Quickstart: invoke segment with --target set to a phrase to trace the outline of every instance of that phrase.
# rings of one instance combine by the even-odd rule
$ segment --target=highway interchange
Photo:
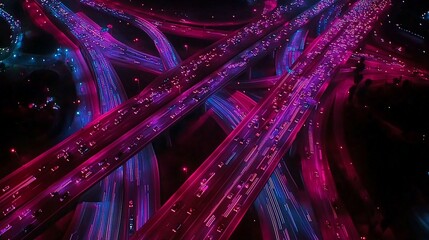
[[[332,177],[328,171],[325,183],[326,162],[319,143],[322,134],[315,122],[321,122],[316,113],[323,94],[333,78],[389,8],[390,0],[323,0],[304,10],[301,0],[277,8],[231,33],[216,30],[206,23],[203,28],[182,22],[167,24],[153,19],[120,4],[81,0],[82,4],[133,24],[149,35],[154,41],[160,57],[149,55],[117,41],[83,13],[75,13],[61,2],[52,0],[25,0],[29,12],[36,10],[44,13],[38,21],[49,25],[54,18],[60,29],[66,29],[67,35],[61,38],[77,52],[71,58],[78,59],[75,68],[82,70],[88,61],[89,65],[83,73],[90,81],[84,85],[91,91],[81,94],[92,116],[81,123],[83,128],[4,178],[0,180],[0,208],[4,212],[0,216],[0,235],[2,239],[29,239],[35,237],[39,230],[94,185],[110,173],[114,173],[105,185],[106,189],[113,185],[122,188],[121,182],[125,181],[124,199],[114,200],[118,195],[113,194],[102,197],[123,203],[111,206],[110,215],[96,221],[106,221],[123,212],[125,224],[118,218],[107,226],[121,225],[123,230],[99,228],[93,238],[99,238],[103,232],[108,232],[107,238],[158,239],[228,239],[250,206],[256,199],[285,154],[306,122],[308,134],[306,153],[309,159],[303,160],[303,176],[308,190],[316,214],[326,215],[326,220],[319,219],[319,229],[313,227],[314,214],[291,196],[287,197],[293,207],[290,219],[300,219],[297,224],[304,235],[291,225],[283,233],[285,238],[298,239],[303,236],[309,239],[358,239],[359,235],[346,211],[332,211],[339,202]],[[150,142],[189,113],[206,102],[215,101],[216,94],[242,73],[279,47],[284,45],[291,46],[277,56],[277,76],[269,80],[269,93],[257,103],[252,102],[243,115],[234,116],[240,121],[224,123],[233,127],[227,137],[205,161],[160,208],[158,194],[147,196],[159,191],[156,158]],[[138,69],[159,75],[137,95],[128,99],[110,60],[115,63],[131,64]],[[182,61],[162,31],[219,40],[199,53]],[[323,13],[328,13],[322,22],[331,22],[308,46],[303,48],[308,32],[304,29]],[[231,103],[225,105],[227,116],[233,116],[238,112]],[[145,196],[135,196],[142,184],[146,188]],[[50,31],[61,34],[54,26],[49,26]],[[236,103],[248,101],[242,95]],[[340,15],[338,5],[345,6]],[[146,204],[139,204],[139,199],[145,199]],[[284,189],[295,189],[291,184]],[[220,105],[214,102],[213,109]]]

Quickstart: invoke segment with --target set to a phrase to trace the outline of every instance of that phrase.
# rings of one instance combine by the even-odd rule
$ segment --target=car
[[[224,224],[220,224],[217,228],[217,232],[218,232],[220,233],[224,231],[225,227],[225,225]]]
[[[103,161],[98,162],[98,166],[101,166],[107,163],[108,159],[109,158],[106,158],[102,160]]]
[[[15,206],[13,205],[11,205],[11,206],[4,210],[3,213],[4,216],[8,215],[11,211],[15,210]]]
[[[189,208],[187,211],[187,214],[191,215],[194,211],[195,213],[195,208],[191,208],[193,207]]]
[[[79,138],[76,142],[76,145],[81,145],[82,141],[83,143],[83,138]]]
[[[61,158],[66,160],[69,161],[68,157],[69,157],[68,149],[66,149],[68,150],[64,149],[59,153],[57,155],[57,159],[61,159]]]
[[[182,224],[180,223],[175,226],[177,227],[172,228],[172,231],[176,233],[182,226]]]
[[[121,122],[122,122],[122,115],[118,116],[118,117],[114,119],[114,124],[117,125]]]
[[[116,160],[118,160],[122,157],[123,153],[122,151],[119,151],[114,158],[114,160],[118,161]]]
[[[105,163],[102,167],[102,171],[103,170],[107,169],[110,165],[110,163],[106,162]]]
[[[82,174],[86,173],[89,169],[89,167],[85,167],[87,166],[83,167],[82,166],[81,172]]]
[[[109,124],[107,124],[101,128],[103,132],[104,131],[107,131],[108,127],[109,129]]]
[[[332,226],[329,220],[325,220],[325,225],[329,228],[333,227]]]
[[[38,210],[34,211],[32,216],[34,217],[38,217],[43,213],[42,209],[39,208]]]
[[[139,113],[141,109],[139,108],[135,108],[137,109],[133,109],[133,113],[136,114],[138,114]]]
[[[23,230],[24,233],[28,233],[35,227],[31,224],[30,224],[26,226]]]
[[[52,173],[53,172],[54,172],[59,169],[59,166],[57,165],[51,168]]]
[[[174,203],[170,210],[173,212],[177,212],[179,210],[183,207],[183,202],[179,201],[178,201]]]
[[[60,194],[56,191],[52,192],[51,191],[50,196],[53,197],[58,196]]]
[[[224,162],[220,162],[218,165],[219,168],[222,168],[224,166]]]
[[[99,122],[97,122],[97,123],[93,125],[94,130],[95,129],[98,129],[101,123]]]
[[[137,140],[141,140],[144,136],[145,135],[141,134],[137,136],[136,139]]]
[[[234,193],[230,192],[227,196],[228,199],[232,199],[232,198],[234,195]]]
[[[122,116],[124,116],[127,112],[128,114],[128,109],[122,109],[118,110],[118,113]]]
[[[131,199],[129,202],[129,208],[130,208],[134,207],[133,202]]]
[[[257,175],[257,173],[254,173],[250,175],[248,179],[250,182],[253,182],[255,179]]]
[[[207,190],[208,186],[209,185],[205,185],[205,184],[201,186],[200,187],[197,192],[196,195],[197,197],[201,197],[203,193]]]
[[[5,192],[11,187],[8,185],[6,186],[1,190],[4,192]]]
[[[66,192],[61,196],[59,200],[62,202],[66,200],[70,195],[70,192],[68,191]]]
[[[82,174],[82,176],[85,180],[86,179],[91,175],[92,175],[93,172],[92,171],[88,171],[84,174]]]
[[[88,153],[89,149],[85,144],[81,144],[80,146],[79,144],[78,152],[82,155],[84,155],[87,151]]]
[[[129,220],[129,229],[130,233],[133,233],[134,229],[134,217],[131,213]]]
[[[233,209],[233,211],[237,212],[241,209],[241,205],[237,204]]]
[[[12,196],[14,199],[20,196],[19,193],[19,191],[16,191]]]

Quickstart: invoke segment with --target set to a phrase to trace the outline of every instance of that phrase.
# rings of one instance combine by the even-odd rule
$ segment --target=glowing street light
[[[185,52],[187,55],[189,47],[188,44],[184,44]]]
[[[20,157],[15,147],[14,149],[13,146],[10,150],[11,153],[15,154],[16,158],[20,161]]]
[[[182,167],[182,170],[186,176],[188,172],[188,168],[185,166],[186,167]]]
[[[140,89],[140,79],[137,77],[135,77],[134,80],[134,82],[136,82],[138,86],[139,91]]]

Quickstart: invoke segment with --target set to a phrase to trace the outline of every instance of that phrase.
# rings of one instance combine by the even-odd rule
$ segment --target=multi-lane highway
[[[0,181],[0,210],[4,211],[0,218],[0,236],[13,239],[34,237],[40,228],[94,184],[134,155],[158,135],[195,108],[237,76],[282,44],[287,44],[285,49],[299,51],[282,51],[277,56],[277,76],[261,81],[263,86],[269,85],[272,89],[246,116],[238,126],[201,166],[136,235],[135,239],[183,238],[196,239],[228,238],[250,205],[254,201],[310,113],[316,106],[321,96],[340,65],[346,62],[354,49],[358,46],[390,4],[389,0],[359,0],[354,3],[344,0],[323,0],[298,15],[303,10],[301,1],[279,7],[215,43],[179,65],[180,59],[163,35],[151,24],[132,11],[125,13],[114,7],[82,1],[86,4],[124,20],[130,21],[138,27],[151,33],[160,54],[160,58],[131,49],[100,30],[99,26],[82,13],[75,13],[58,1],[39,0],[38,5],[72,34],[73,41],[77,41],[85,48],[80,48],[96,79],[101,106],[100,111],[106,114],[97,118],[90,124]],[[137,96],[121,104],[125,96],[113,67],[106,59],[126,63],[133,62],[144,70],[161,75],[157,78]],[[117,236],[128,237],[149,218],[137,213],[150,211],[133,207],[135,185],[125,185],[125,199],[128,204],[122,210],[127,221],[120,232],[97,228],[94,238],[107,231],[110,237]],[[336,15],[334,23],[318,28],[327,28],[320,37],[316,38],[297,60],[297,56],[303,49],[307,33],[304,27],[322,13],[326,13],[324,23]],[[336,231],[321,231],[324,238],[353,238],[357,236],[353,228]],[[297,225],[311,236],[316,236],[308,226],[307,219]],[[111,215],[100,221],[120,222]],[[340,16],[337,6],[346,6],[346,12]],[[110,195],[107,198],[122,205],[122,200],[115,201],[118,196]],[[88,205],[88,209],[102,210],[104,206]],[[198,34],[198,29],[188,27],[186,31]],[[305,212],[300,210],[292,210],[298,215]],[[181,32],[175,27],[171,27],[170,31]],[[326,209],[329,201],[319,209]],[[130,162],[127,172],[134,165]],[[292,224],[288,232],[294,232]],[[122,178],[122,171],[118,176],[113,178]],[[142,163],[135,165],[140,168]],[[346,225],[351,223],[346,219]]]
[[[199,65],[203,70],[212,69],[220,64],[220,60],[227,57],[231,57],[239,50],[261,36],[282,25],[288,19],[282,15],[297,8],[293,4],[292,7],[282,7],[273,12],[269,17],[265,17],[255,23],[250,24],[230,37],[219,43],[217,48],[211,49],[200,55],[195,57],[199,61],[190,60],[175,71],[170,72],[169,76],[173,77],[173,84],[169,84],[168,79],[163,76],[162,80],[156,81],[147,90],[149,96],[145,97],[144,91],[140,96],[133,99],[134,103],[129,103],[130,106],[111,112],[115,115],[110,121],[101,122],[96,120],[94,124],[87,127],[57,146],[59,150],[49,151],[52,157],[48,157],[47,154],[44,154],[27,165],[37,165],[32,169],[39,169],[33,174],[17,174],[17,172],[24,171],[31,171],[29,166],[22,168],[3,180],[4,185],[7,193],[2,196],[4,200],[10,198],[14,199],[14,194],[20,190],[29,188],[36,192],[44,187],[38,183],[44,176],[50,178],[49,182],[45,179],[45,185],[52,182],[53,178],[58,177],[65,172],[78,165],[79,161],[87,155],[89,156],[88,152],[101,145],[97,139],[86,140],[92,136],[95,135],[104,140],[109,138],[113,139],[113,131],[108,136],[105,132],[112,126],[119,125],[120,130],[119,134],[124,131],[125,122],[120,124],[126,114],[130,117],[144,117],[145,113],[149,113],[151,108],[155,109],[154,105],[159,102],[162,104],[161,99],[153,100],[162,94],[167,96],[167,100],[173,89],[176,94],[189,86],[188,82],[196,78],[196,74],[189,76],[191,72],[190,66],[192,66],[192,70],[197,72]],[[40,164],[40,162],[49,158],[64,162],[68,166],[60,168],[60,165],[56,163],[45,165]],[[36,179],[29,184],[22,187],[22,185],[12,186],[4,182],[20,182],[29,178]],[[14,208],[8,215],[27,199],[31,197],[19,196],[20,201],[15,201]],[[92,174],[92,171],[88,171],[80,170],[85,172],[81,177],[86,178]],[[178,74],[184,82],[180,85],[179,77],[174,78],[174,74]],[[144,106],[148,110],[140,113],[140,108]],[[156,132],[159,126],[154,126],[152,131]],[[214,59],[219,54],[222,58]],[[172,88],[178,85],[178,90]],[[253,31],[259,28],[262,29],[259,31]],[[19,180],[10,180],[16,177]],[[70,182],[66,178],[67,185]],[[71,144],[67,146],[64,142]],[[252,35],[255,39],[249,38]],[[43,173],[48,172],[49,176]],[[196,97],[193,101],[198,101]],[[5,210],[9,207],[5,205]],[[73,152],[76,152],[75,157]]]
[[[348,59],[351,53],[376,22],[378,15],[384,12],[389,5],[389,1],[357,1],[345,15],[335,21],[325,33],[315,40],[308,50],[293,68],[295,74],[286,75],[266,98],[252,110],[240,124],[188,180],[167,202],[143,228],[136,234],[135,239],[156,237],[161,238],[182,237],[187,238],[228,238],[236,225],[261,189],[308,115],[310,109],[314,106],[336,69]],[[232,192],[236,197],[229,199],[225,196]],[[264,171],[260,168],[263,164],[267,164]],[[196,209],[190,214],[186,213],[191,209]],[[231,211],[238,206],[241,207],[236,211]]]
[[[299,192],[284,161],[282,161],[275,170],[255,201],[254,205],[257,210],[261,220],[263,237],[269,239],[319,239],[317,230],[312,223],[315,218],[312,213],[312,209],[308,206],[308,202],[301,194],[300,198],[295,197]],[[233,94],[224,93],[213,96],[207,101],[208,104],[216,115],[220,125],[229,132],[236,127],[248,112],[250,112],[256,103],[251,99],[238,91]],[[231,193],[226,198],[233,198],[235,194]],[[239,207],[234,207],[233,211],[239,210]]]
[[[76,166],[93,153],[108,143],[122,135],[125,131],[149,115],[155,110],[191,86],[208,73],[212,71],[222,64],[222,62],[231,58],[238,52],[270,31],[283,24],[287,18],[282,15],[292,11],[297,8],[293,7],[291,8],[280,8],[270,16],[253,23],[223,40],[216,43],[216,46],[211,46],[204,52],[185,61],[180,67],[176,68],[155,80],[144,90],[139,95],[101,117],[93,121],[93,123],[87,126],[50,150],[8,176],[1,180],[1,185],[5,188],[11,189],[5,192],[1,197],[10,196],[17,188],[13,186],[13,182],[18,183],[30,176],[39,175],[42,170],[48,170],[57,166],[55,162],[63,160],[66,162]],[[52,172],[51,180],[52,182],[57,170],[64,171],[58,168]],[[262,29],[259,31],[253,31],[256,29]],[[30,171],[33,173],[24,173]]]

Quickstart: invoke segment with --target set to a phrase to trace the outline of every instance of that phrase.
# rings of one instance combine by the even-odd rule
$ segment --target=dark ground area
[[[0,141],[0,157],[1,161],[0,176],[3,176],[22,164],[39,154],[45,148],[53,144],[51,139],[56,139],[62,130],[70,124],[75,107],[72,103],[76,96],[75,90],[70,74],[63,63],[59,63],[53,70],[43,69],[32,71],[27,74],[25,70],[18,68],[12,68],[0,73],[0,94],[3,98],[0,102],[0,114],[3,118],[0,127],[1,136]],[[17,153],[10,152],[13,147]]]
[[[231,20],[235,21],[246,20],[254,16],[254,10],[255,8],[259,14],[263,6],[263,1],[251,0],[202,0],[188,0],[184,1],[164,0],[159,0],[155,1],[133,1],[132,5],[161,14],[166,13],[175,17],[175,18],[198,21],[226,21]],[[216,16],[213,19],[212,16]]]
[[[2,33],[0,36],[0,48],[8,47],[10,44],[10,40],[9,36],[11,35],[11,31],[10,30],[9,25],[4,19],[0,19],[0,28],[2,32]]]
[[[345,110],[345,134],[349,149],[358,170],[374,202],[379,206],[384,218],[379,226],[373,225],[374,212],[368,211],[349,188],[347,183],[338,168],[332,167],[337,183],[350,212],[355,218],[355,222],[368,221],[375,237],[379,239],[390,239],[376,234],[377,231],[392,231],[396,239],[427,239],[429,231],[416,220],[416,215],[426,213],[422,211],[417,214],[416,209],[425,209],[429,203],[428,178],[429,164],[427,157],[429,153],[427,137],[429,126],[429,107],[426,100],[429,92],[429,88],[427,84],[422,85],[412,82],[403,81],[398,84],[384,84],[371,88],[371,84],[363,90],[358,89],[353,104],[349,104]]]

